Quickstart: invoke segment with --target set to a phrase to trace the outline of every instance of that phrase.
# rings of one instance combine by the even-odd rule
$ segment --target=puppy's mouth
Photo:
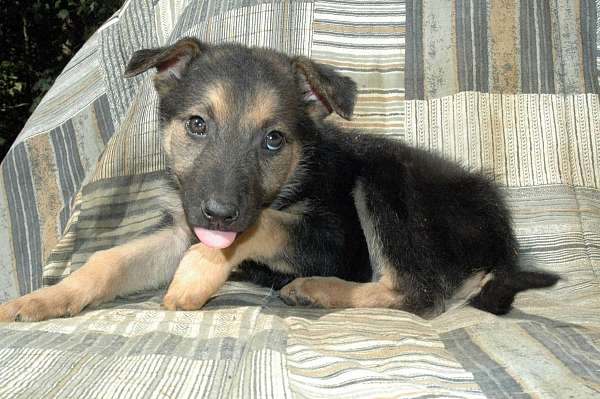
[[[229,247],[234,242],[236,238],[238,233],[233,231],[226,231],[212,230],[200,227],[194,227],[193,229],[194,233],[200,242],[209,247],[217,249],[223,249]]]

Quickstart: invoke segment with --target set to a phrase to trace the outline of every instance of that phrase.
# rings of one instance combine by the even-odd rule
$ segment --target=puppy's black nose
[[[239,210],[237,206],[231,203],[221,202],[214,199],[210,199],[202,203],[201,209],[204,215],[208,220],[214,223],[218,222],[222,222],[231,223],[236,220],[239,216]]]

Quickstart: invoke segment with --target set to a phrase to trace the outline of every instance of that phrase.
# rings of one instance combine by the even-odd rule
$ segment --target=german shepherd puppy
[[[165,206],[174,221],[172,226],[92,256],[84,266],[55,286],[42,289],[0,306],[0,320],[38,320],[76,314],[88,305],[171,282],[163,302],[167,309],[199,309],[234,272],[256,282],[278,288],[285,303],[326,307],[381,307],[401,309],[425,316],[436,316],[456,300],[499,315],[508,312],[516,294],[527,289],[553,286],[559,277],[545,272],[521,270],[518,265],[518,251],[509,213],[494,183],[434,155],[385,138],[342,130],[324,120],[332,111],[348,120],[352,115],[357,85],[328,67],[303,57],[290,57],[269,49],[249,48],[233,44],[211,45],[186,37],[169,47],[141,50],[134,53],[126,69],[127,78],[155,68],[154,84],[160,99],[160,118],[164,145],[174,183],[172,190],[165,190]]]

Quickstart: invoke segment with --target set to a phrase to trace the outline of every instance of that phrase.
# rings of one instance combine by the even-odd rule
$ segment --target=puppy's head
[[[287,184],[293,181],[307,144],[314,145],[318,142],[317,126],[332,111],[349,120],[352,114],[356,89],[353,80],[339,75],[331,68],[302,57],[288,57],[272,50],[246,47],[231,44],[216,46],[206,44],[192,38],[185,38],[168,47],[141,50],[134,53],[126,69],[125,76],[130,77],[155,67],[154,85],[160,97],[160,114],[164,146],[171,170],[179,183],[187,219],[200,241],[210,246],[223,248],[231,244],[238,233],[252,226],[263,208],[270,207]]]

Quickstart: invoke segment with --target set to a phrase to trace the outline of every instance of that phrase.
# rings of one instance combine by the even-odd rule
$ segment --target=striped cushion
[[[331,65],[359,83],[355,120],[339,124],[395,138],[440,153],[475,170],[488,170],[502,186],[514,216],[524,264],[554,271],[565,277],[555,289],[520,294],[510,315],[501,318],[467,307],[455,309],[430,322],[400,311],[377,309],[320,310],[286,307],[272,290],[230,281],[201,312],[166,312],[159,307],[163,292],[144,293],[90,309],[77,317],[36,323],[0,324],[0,397],[202,397],[319,398],[330,397],[585,398],[598,396],[600,381],[600,167],[600,103],[598,77],[600,55],[597,5],[591,0],[522,0],[484,1],[384,0],[380,1],[130,0],[75,55],[25,126],[0,170],[0,301],[58,281],[82,265],[91,254],[156,228],[164,216],[158,206],[160,189],[165,181],[165,161],[158,134],[157,99],[148,73],[127,81],[122,78],[123,67],[134,50],[167,44],[189,34],[213,43],[236,41],[304,55]]]

